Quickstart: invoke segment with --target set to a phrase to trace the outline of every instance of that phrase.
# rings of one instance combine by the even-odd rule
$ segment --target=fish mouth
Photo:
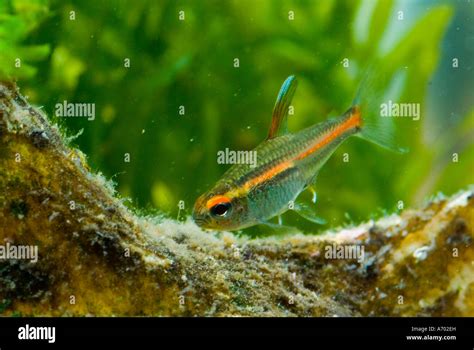
[[[197,225],[201,227],[205,226],[206,221],[204,219],[194,218],[193,219],[193,220]]]
[[[199,226],[202,227],[206,227],[207,221],[203,218],[196,215],[196,213],[193,213],[192,217],[194,222]]]

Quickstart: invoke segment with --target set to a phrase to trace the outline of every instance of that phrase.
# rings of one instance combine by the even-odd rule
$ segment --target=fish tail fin
[[[361,82],[358,91],[350,109],[346,112],[357,124],[359,132],[356,135],[360,137],[392,151],[399,153],[405,153],[409,150],[399,146],[395,137],[395,127],[394,118],[390,117],[383,117],[381,114],[381,106],[389,100],[397,100],[403,87],[404,79],[403,75],[385,72],[370,70]]]

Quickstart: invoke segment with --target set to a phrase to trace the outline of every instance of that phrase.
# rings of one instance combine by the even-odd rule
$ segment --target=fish
[[[403,149],[394,145],[393,136],[376,117],[365,115],[365,111],[374,116],[370,108],[365,108],[365,101],[360,101],[364,94],[358,92],[350,108],[340,116],[328,119],[295,133],[288,132],[287,123],[291,102],[296,91],[297,83],[295,76],[291,75],[282,84],[273,109],[272,119],[266,139],[253,150],[257,157],[257,164],[251,167],[247,164],[235,164],[230,167],[212,188],[196,199],[192,215],[195,224],[205,229],[234,231],[260,224],[270,224],[269,220],[280,215],[289,210],[293,210],[306,219],[317,224],[324,224],[325,220],[317,216],[313,209],[297,199],[302,192],[308,189],[313,193],[313,202],[317,202],[314,187],[318,173],[337,148],[346,140],[352,136],[359,136],[395,152],[404,153]]]

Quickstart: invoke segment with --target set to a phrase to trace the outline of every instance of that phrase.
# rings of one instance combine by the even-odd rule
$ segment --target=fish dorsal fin
[[[287,133],[287,119],[290,105],[296,89],[297,85],[297,81],[294,75],[291,75],[285,80],[280,89],[279,93],[277,97],[273,111],[272,120],[267,138],[270,139]]]

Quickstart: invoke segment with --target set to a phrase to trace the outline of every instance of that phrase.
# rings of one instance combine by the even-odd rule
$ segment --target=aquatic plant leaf
[[[390,14],[392,13],[393,4],[393,0],[379,0],[376,4],[373,12],[369,27],[368,48],[369,51],[373,51],[375,47],[379,44],[382,37],[384,33],[390,18]]]

